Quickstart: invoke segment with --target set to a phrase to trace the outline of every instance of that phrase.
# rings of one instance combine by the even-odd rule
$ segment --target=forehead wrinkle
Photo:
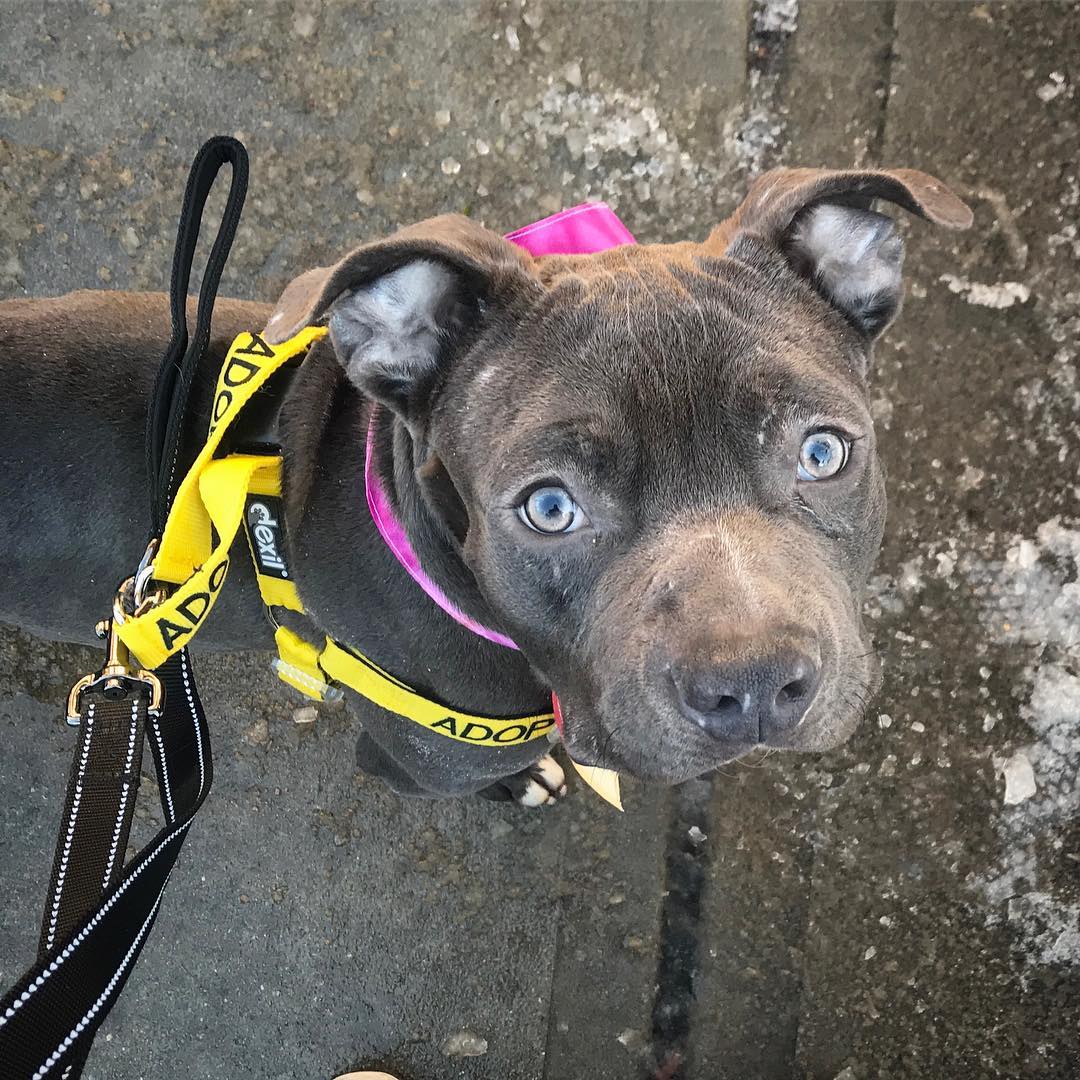
[[[754,310],[754,296],[748,295],[739,274],[734,282],[722,279],[686,262],[634,259],[635,248],[615,249],[602,267],[592,266],[592,273],[575,279],[582,288],[569,314],[560,304],[544,304],[532,341],[550,350],[554,346],[577,369],[586,371],[599,365],[595,373],[602,378],[614,372],[624,379],[643,378],[653,391],[666,399],[692,403],[699,372],[694,360],[744,350],[751,337],[771,330],[784,334],[769,308]]]
[[[808,414],[827,412],[835,413],[840,417],[851,417],[864,424],[869,422],[869,415],[865,400],[865,392],[860,384],[854,385],[831,366],[820,362],[815,355],[800,356],[798,364],[786,363],[777,388],[778,401],[799,415],[809,418]]]
[[[499,376],[477,395],[493,425],[492,452],[505,453],[517,428],[539,426],[527,414],[556,417],[584,399],[610,424],[642,429],[646,439],[681,445],[660,447],[660,457],[678,458],[681,468],[693,462],[711,467],[720,448],[712,441],[759,419],[757,414],[795,405],[804,410],[828,405],[833,394],[845,413],[862,406],[861,396],[840,370],[843,348],[832,333],[818,332],[795,314],[778,310],[758,293],[762,275],[739,267],[726,273],[728,260],[710,260],[723,265],[710,271],[697,259],[636,259],[630,248],[612,250],[603,266],[574,266],[574,272],[554,276],[554,287],[512,328],[505,325],[492,352],[474,370],[472,388],[479,391],[494,366]],[[800,392],[784,396],[779,388],[794,383]],[[528,378],[517,374],[528,356]],[[467,410],[479,402],[457,399]]]
[[[629,257],[630,249],[626,249],[625,262],[626,271],[634,276],[634,282],[625,282],[627,309],[627,337],[634,337],[633,325],[630,315],[631,296],[638,293],[644,307],[644,299],[648,298],[652,305],[652,319],[655,344],[650,354],[660,361],[653,366],[659,377],[658,391],[670,401],[679,392],[669,377],[668,365],[664,362],[672,351],[677,356],[681,355],[685,363],[689,362],[685,349],[677,347],[673,350],[665,349],[665,336],[661,328],[659,292],[661,285],[661,274],[656,273],[657,268],[666,273],[667,267],[662,264],[658,267],[655,263],[640,264]],[[677,329],[678,320],[669,320],[672,327]],[[643,268],[645,264],[653,273],[646,274]],[[691,395],[688,403],[693,410],[693,399]],[[645,336],[639,333],[639,340]]]
[[[630,468],[635,455],[628,445],[594,416],[578,418],[566,418],[552,424],[534,428],[508,444],[496,467],[498,476],[508,473],[518,476],[524,468],[540,465],[564,466],[582,472],[587,478],[608,481]]]

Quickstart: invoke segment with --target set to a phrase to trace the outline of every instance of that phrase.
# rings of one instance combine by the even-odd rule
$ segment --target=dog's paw
[[[510,779],[524,782],[520,793],[513,796],[521,806],[531,807],[551,805],[566,795],[567,789],[565,774],[558,762],[550,755],[545,755],[530,768]]]
[[[512,800],[522,806],[530,808],[553,805],[567,793],[564,770],[552,756],[546,755],[532,765],[519,773],[506,777],[480,794],[499,801]]]

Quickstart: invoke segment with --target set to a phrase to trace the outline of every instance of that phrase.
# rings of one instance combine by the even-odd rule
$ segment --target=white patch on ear
[[[823,202],[812,208],[797,223],[792,235],[791,249],[829,298],[867,332],[875,334],[881,331],[898,309],[902,286],[903,243],[892,218],[878,213]]]
[[[335,304],[329,322],[331,339],[351,381],[367,392],[380,396],[379,389],[404,391],[434,370],[442,343],[458,321],[454,300],[456,281],[454,274],[445,266],[429,260],[417,260],[382,276],[373,282],[344,294]]]

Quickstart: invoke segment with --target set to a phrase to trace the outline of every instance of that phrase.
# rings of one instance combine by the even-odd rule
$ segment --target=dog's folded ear
[[[738,258],[740,244],[753,236],[779,248],[792,264],[868,338],[877,337],[897,313],[902,295],[903,242],[891,218],[870,209],[875,199],[891,202],[935,224],[954,229],[967,229],[972,223],[972,211],[940,181],[918,170],[839,170],[779,168],[759,177],[736,212],[712,232],[705,247]]]
[[[466,343],[495,308],[531,286],[540,287],[531,269],[532,257],[494,233],[460,215],[444,215],[401,229],[389,238],[357,247],[332,266],[311,269],[288,284],[270,317],[264,335],[273,343],[284,341],[304,327],[328,319],[331,341],[349,379],[366,395],[390,407],[409,422],[415,421],[444,362]]]

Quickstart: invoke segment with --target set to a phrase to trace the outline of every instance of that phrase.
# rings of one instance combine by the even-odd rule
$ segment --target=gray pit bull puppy
[[[498,715],[547,710],[552,687],[564,705],[566,746],[576,760],[671,783],[706,772],[759,746],[817,752],[849,736],[880,678],[861,614],[863,591],[881,541],[886,499],[866,394],[872,344],[900,308],[902,244],[891,219],[869,208],[881,198],[944,227],[967,228],[971,211],[939,182],[920,172],[781,169],[759,178],[740,207],[703,242],[621,247],[595,255],[532,257],[466,217],[440,216],[358,248],[330,267],[311,270],[290,284],[276,306],[220,301],[212,346],[195,394],[191,439],[205,429],[214,377],[232,337],[260,327],[277,342],[313,322],[328,321],[331,335],[311,350],[281,408],[285,509],[295,581],[317,628],[364,652],[422,692],[468,711]],[[86,293],[0,304],[5,419],[0,432],[0,618],[43,636],[84,642],[141,551],[147,532],[142,423],[159,356],[169,336],[167,302],[160,294]],[[562,774],[539,744],[493,749],[464,746],[356,699],[363,722],[359,762],[404,794],[513,796],[535,805],[562,791]],[[519,642],[517,653],[474,636],[432,603],[389,553],[369,517],[364,494],[364,448],[369,416],[377,403],[377,467],[426,570],[465,612]],[[195,645],[213,648],[269,648],[272,642],[246,556],[237,552],[224,594]]]

